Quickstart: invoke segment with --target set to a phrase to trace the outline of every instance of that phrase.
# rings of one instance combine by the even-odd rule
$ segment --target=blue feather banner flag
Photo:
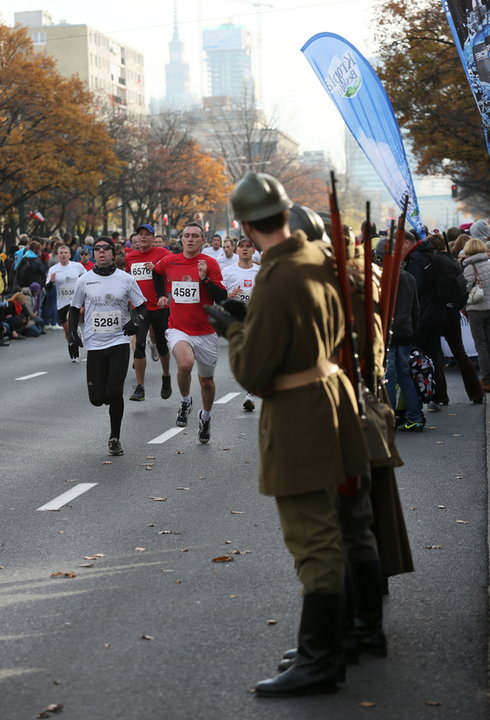
[[[411,174],[399,128],[388,96],[374,69],[352,44],[340,36],[330,33],[319,33],[309,39],[301,49],[330,97],[336,106],[350,131],[371,163],[399,208],[403,209],[405,197],[408,196],[407,219],[421,237],[425,237],[425,232],[421,219]]]

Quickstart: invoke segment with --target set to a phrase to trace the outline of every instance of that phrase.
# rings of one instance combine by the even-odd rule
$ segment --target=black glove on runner
[[[80,335],[76,332],[70,331],[69,336],[68,347],[69,355],[71,359],[75,359],[79,358],[79,348],[84,346]]]

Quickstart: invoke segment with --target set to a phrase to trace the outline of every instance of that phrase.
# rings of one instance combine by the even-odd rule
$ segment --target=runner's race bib
[[[121,316],[120,312],[114,311],[97,311],[92,313],[92,327],[94,333],[111,333],[119,331],[121,328]]]
[[[200,290],[198,282],[186,282],[172,281],[172,297],[174,302],[191,304],[200,302]]]
[[[131,274],[136,280],[145,280],[152,279],[152,271],[147,269],[145,266],[146,263],[140,262],[142,263],[136,263],[132,264],[130,268]]]
[[[75,286],[71,285],[73,286],[65,286],[61,287],[60,292],[60,296],[63,298],[71,298],[74,296],[75,292]]]

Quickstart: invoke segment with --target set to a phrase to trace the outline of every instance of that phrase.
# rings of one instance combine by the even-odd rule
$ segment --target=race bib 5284
[[[94,333],[111,333],[119,331],[121,328],[121,316],[120,312],[114,311],[97,311],[92,313],[92,327]]]

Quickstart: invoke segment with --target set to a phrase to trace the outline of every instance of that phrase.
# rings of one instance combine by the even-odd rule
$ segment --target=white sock
[[[204,411],[206,410],[202,409],[200,415],[200,416],[203,421],[207,421],[210,419],[211,415],[212,414],[208,411]]]

